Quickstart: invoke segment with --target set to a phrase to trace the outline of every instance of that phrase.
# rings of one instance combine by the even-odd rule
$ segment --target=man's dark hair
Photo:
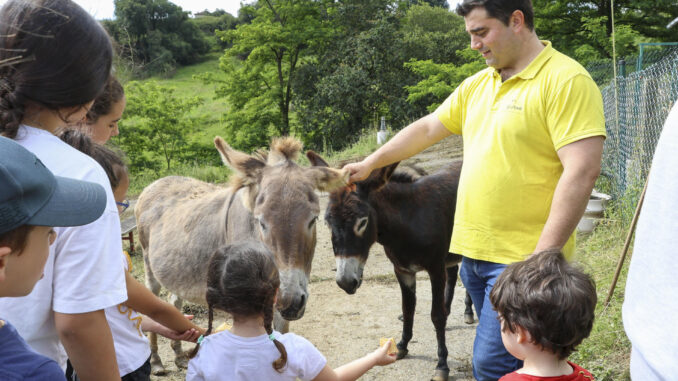
[[[524,14],[525,23],[530,30],[534,30],[534,12],[531,0],[464,0],[456,6],[456,13],[463,17],[467,16],[473,9],[481,7],[485,9],[489,17],[499,19],[503,24],[508,25],[511,16],[514,11],[519,10]]]
[[[550,250],[535,254],[523,261],[509,265],[498,278],[490,294],[490,299],[494,308],[504,322],[502,329],[515,333],[518,325],[530,333],[532,342],[555,354],[561,359],[566,359],[591,332],[597,300],[595,284],[590,276],[567,262],[560,251]]]

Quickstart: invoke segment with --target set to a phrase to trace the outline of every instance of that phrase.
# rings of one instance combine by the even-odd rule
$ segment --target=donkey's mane
[[[300,153],[303,147],[302,143],[296,138],[287,136],[273,139],[269,150],[261,148],[257,149],[251,154],[252,160],[257,160],[271,165],[283,161],[292,162],[298,159]],[[231,177],[229,181],[229,187],[233,189],[234,192],[241,188],[248,186],[252,182],[246,177],[236,171]]]
[[[427,175],[427,172],[421,168],[416,166],[407,166],[405,167],[399,167],[392,175],[389,180],[390,182],[401,183],[413,183],[418,179],[422,177]]]
[[[302,143],[298,139],[288,136],[286,137],[280,137],[273,140],[271,144],[271,149],[267,159],[270,165],[285,160],[293,161],[298,160],[299,154],[303,147]]]

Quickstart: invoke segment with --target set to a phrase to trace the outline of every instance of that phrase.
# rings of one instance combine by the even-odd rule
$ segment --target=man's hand
[[[343,169],[348,171],[350,173],[349,184],[350,184],[364,180],[369,176],[373,169],[371,165],[367,161],[367,159],[365,159],[356,163],[351,163],[344,166]]]

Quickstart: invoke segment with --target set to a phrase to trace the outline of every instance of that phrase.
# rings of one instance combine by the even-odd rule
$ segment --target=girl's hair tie
[[[271,341],[274,341],[275,339],[275,337],[273,333],[272,333],[268,336]]]
[[[197,340],[197,344],[202,344],[200,343],[204,340],[204,336],[202,335],[201,334]]]

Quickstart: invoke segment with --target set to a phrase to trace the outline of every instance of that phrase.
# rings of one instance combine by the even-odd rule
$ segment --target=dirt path
[[[325,224],[318,224],[318,238],[309,288],[310,295],[305,315],[301,320],[291,323],[290,330],[303,336],[315,344],[326,357],[330,366],[337,367],[377,348],[380,337],[393,337],[399,340],[402,324],[397,318],[401,312],[400,291],[393,270],[380,245],[374,245],[365,268],[363,284],[355,295],[348,295],[336,285],[334,279],[336,271],[329,230]],[[417,303],[413,338],[409,345],[409,356],[389,366],[373,368],[361,380],[428,380],[433,373],[437,358],[437,347],[434,328],[430,319],[431,293],[428,275],[422,272],[417,275]],[[450,380],[472,380],[470,362],[475,325],[466,325],[463,321],[463,309],[464,289],[458,283],[447,324],[448,364],[450,368]],[[405,162],[416,164],[429,171],[433,171],[450,160],[461,156],[460,138],[452,137]],[[158,377],[153,376],[152,380],[172,381],[184,379],[185,370],[178,370],[174,364],[172,351],[167,340],[160,338],[161,356],[169,372],[168,376]],[[204,313],[197,313],[196,321],[206,327],[206,317]],[[324,194],[321,198],[321,209],[324,213],[328,198]],[[184,344],[184,349],[193,348],[188,344]]]

